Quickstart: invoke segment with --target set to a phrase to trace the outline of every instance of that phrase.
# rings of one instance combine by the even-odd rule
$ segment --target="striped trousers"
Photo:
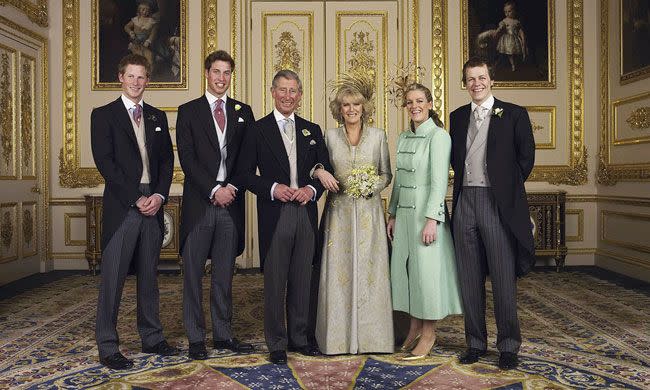
[[[487,349],[487,333],[485,317],[486,305],[485,283],[488,272],[492,283],[495,318],[497,326],[497,349],[501,352],[518,352],[521,342],[520,329],[517,314],[515,262],[516,258],[515,239],[500,217],[498,207],[489,187],[463,187],[456,204],[453,217],[453,231],[457,265],[463,303],[466,341],[468,347],[483,350]]]
[[[142,215],[137,208],[131,208],[120,226],[112,237],[102,254],[101,267],[101,277],[97,307],[96,324],[96,338],[100,359],[119,352],[119,340],[116,328],[119,308],[124,284],[131,260],[137,258],[137,325],[143,348],[152,347],[164,339],[159,316],[159,293],[157,281],[157,269],[162,241],[159,224],[155,215],[150,217]],[[148,185],[141,184],[141,191],[147,195],[151,194]]]

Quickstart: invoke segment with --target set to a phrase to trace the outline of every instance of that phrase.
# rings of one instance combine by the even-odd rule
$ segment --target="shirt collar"
[[[225,107],[227,100],[227,94],[225,94],[220,98],[218,98],[206,90],[205,95],[207,99],[210,106],[213,107],[216,101],[219,99],[223,100],[224,104],[224,108]]]
[[[491,110],[494,104],[495,100],[494,96],[492,95],[491,95],[480,105],[483,107],[489,110]],[[477,104],[472,101],[471,104],[471,110],[472,112],[476,109],[477,105]]]
[[[277,110],[277,108],[274,108],[273,112],[276,122],[282,122],[286,120],[288,118],[292,119],[295,124],[295,114],[296,113],[292,112],[289,117],[286,117]]]
[[[123,103],[128,112],[129,111],[134,108],[134,107],[136,104],[128,98],[123,94],[122,93],[121,98]],[[143,99],[142,99],[138,102],[143,109]]]

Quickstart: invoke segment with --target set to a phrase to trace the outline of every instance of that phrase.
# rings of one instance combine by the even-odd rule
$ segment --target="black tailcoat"
[[[185,175],[183,191],[182,216],[180,231],[180,241],[181,253],[188,235],[205,214],[207,207],[211,204],[209,196],[215,186],[221,160],[221,150],[212,111],[205,95],[179,106],[176,125],[176,136],[179,159]],[[250,106],[229,97],[228,96],[225,107],[227,122],[226,127],[226,173],[223,185],[230,183],[239,154],[246,127],[254,123],[254,117]],[[238,191],[235,199],[228,209],[238,233],[238,241],[237,256],[243,252],[245,240],[245,188],[238,187]]]
[[[290,168],[289,161],[274,114],[270,113],[256,122],[254,126],[250,127],[242,148],[241,158],[236,181],[240,185],[244,185],[257,196],[259,247],[261,269],[271,243],[283,202],[277,200],[271,201],[271,189],[274,182],[290,186]],[[312,185],[316,190],[316,201],[322,195],[324,188],[317,179],[312,179],[309,175],[311,169],[318,163],[322,164],[328,171],[332,172],[327,149],[319,126],[296,115],[295,120],[298,187]],[[308,214],[314,233],[314,238],[317,238],[317,202],[309,201],[306,206]],[[259,168],[259,175],[255,172]]]
[[[105,182],[103,205],[101,248],[105,248],[129,210],[143,194],[139,190],[143,164],[130,116],[121,97],[107,105],[93,109],[91,116],[91,144],[94,161]],[[146,138],[146,147],[149,161],[150,183],[151,192],[165,196],[165,204],[168,199],[173,172],[174,157],[167,119],[164,112],[144,103],[142,119],[144,123]],[[163,207],[157,213],[161,234],[164,234],[163,221]]]
[[[488,175],[491,185],[491,189],[497,203],[501,219],[511,231],[517,241],[516,271],[518,276],[522,276],[529,272],[534,264],[534,243],[524,183],[533,169],[535,157],[535,146],[530,119],[526,109],[520,106],[495,99],[488,131],[486,158]],[[466,142],[471,110],[471,103],[457,109],[450,114],[450,133],[452,140],[451,165],[454,171],[453,202],[454,210],[461,190],[466,156]],[[493,113],[499,108],[503,110],[500,116]]]

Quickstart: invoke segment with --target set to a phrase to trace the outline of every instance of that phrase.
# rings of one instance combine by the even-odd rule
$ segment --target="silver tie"
[[[286,118],[283,130],[288,139],[292,142],[293,142],[295,133],[295,128],[293,120],[290,118]]]

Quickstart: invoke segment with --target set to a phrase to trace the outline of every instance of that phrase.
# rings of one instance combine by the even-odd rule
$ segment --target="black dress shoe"
[[[276,350],[278,351],[274,351],[270,352],[270,359],[271,363],[278,365],[281,364],[286,364],[287,362],[287,355],[285,351],[283,350]]]
[[[142,352],[147,353],[151,353],[163,356],[173,356],[178,355],[180,351],[176,348],[168,344],[166,340],[164,340],[151,347],[145,348],[143,346]]]
[[[189,346],[189,357],[194,360],[204,360],[208,359],[208,353],[206,349],[205,343],[201,342],[196,342],[198,343],[190,343]]]
[[[100,358],[100,363],[108,368],[116,370],[120,370],[129,369],[133,367],[133,361],[126,358],[119,352],[112,354],[108,357]]]
[[[305,356],[320,356],[321,354],[320,350],[314,345],[308,345],[300,347],[295,347],[293,346],[288,349],[290,351],[299,353]]]
[[[518,364],[518,357],[516,353],[508,352],[502,352],[499,357],[498,363],[498,367],[503,370],[510,370],[516,368]]]
[[[214,341],[214,349],[225,349],[230,350],[237,353],[244,353],[253,352],[253,346],[248,343],[242,342],[235,338],[231,338],[233,339],[218,341]]]
[[[476,363],[482,355],[483,356],[486,352],[487,351],[474,348],[468,348],[465,352],[459,359],[459,363],[464,364],[469,364]]]

